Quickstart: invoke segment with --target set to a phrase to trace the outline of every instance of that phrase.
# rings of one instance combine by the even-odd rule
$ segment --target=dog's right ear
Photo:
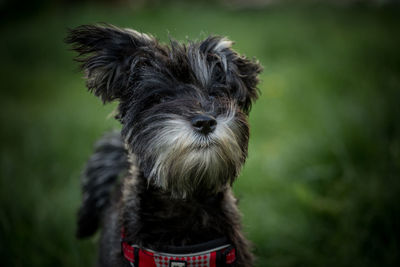
[[[88,89],[96,95],[101,98],[104,103],[119,99],[125,95],[129,94],[129,85],[133,82],[131,78],[135,70],[155,51],[158,44],[156,40],[152,36],[134,31],[130,29],[121,29],[111,25],[83,25],[69,31],[68,35],[65,40],[66,44],[71,44],[73,49],[79,53],[75,60],[81,63],[81,67],[86,74]]]

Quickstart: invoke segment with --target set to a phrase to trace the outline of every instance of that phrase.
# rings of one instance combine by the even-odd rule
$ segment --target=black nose
[[[196,115],[191,121],[191,123],[194,128],[194,129],[203,134],[205,134],[205,135],[214,131],[216,127],[217,123],[217,121],[212,116],[202,115]]]

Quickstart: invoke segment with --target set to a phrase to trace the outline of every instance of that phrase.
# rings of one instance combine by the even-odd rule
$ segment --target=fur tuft
[[[104,103],[120,98],[125,95],[130,82],[129,72],[142,62],[144,55],[148,53],[148,48],[156,45],[156,41],[152,36],[129,29],[122,29],[106,24],[104,25],[83,25],[71,30],[70,30],[65,42],[72,45],[72,49],[79,53],[75,60],[81,63],[81,67],[85,72],[87,80],[87,86],[89,90],[102,99]]]

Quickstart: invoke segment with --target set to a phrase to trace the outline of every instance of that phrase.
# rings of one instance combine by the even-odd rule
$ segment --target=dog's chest
[[[161,245],[184,245],[201,243],[225,235],[224,231],[225,226],[220,222],[227,222],[224,213],[221,209],[221,198],[216,198],[209,201],[198,202],[200,201],[190,201],[172,200],[163,196],[158,195],[153,197],[145,196],[141,201],[140,210],[139,214],[141,229],[139,235],[144,244],[153,245],[155,241]]]

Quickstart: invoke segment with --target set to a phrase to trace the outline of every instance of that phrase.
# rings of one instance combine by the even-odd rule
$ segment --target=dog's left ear
[[[123,29],[110,25],[84,25],[70,30],[65,42],[72,45],[72,48],[79,53],[75,60],[81,63],[81,68],[85,71],[87,80],[87,86],[89,90],[102,99],[104,103],[117,99],[129,94],[129,86],[132,82],[132,76],[135,70],[148,61],[149,57],[154,57],[159,44],[152,36],[134,31],[130,29]]]
[[[257,86],[259,82],[258,76],[262,71],[263,69],[261,65],[257,60],[248,58],[239,54],[232,49],[233,42],[224,37],[212,36],[202,42],[199,47],[201,52],[206,55],[210,65],[212,66],[216,64],[221,66],[220,71],[222,70],[223,74],[222,77],[225,82],[231,91],[230,93],[236,98],[241,109],[247,113],[250,111],[252,102],[258,98],[259,92]],[[217,77],[222,75],[217,74]]]

